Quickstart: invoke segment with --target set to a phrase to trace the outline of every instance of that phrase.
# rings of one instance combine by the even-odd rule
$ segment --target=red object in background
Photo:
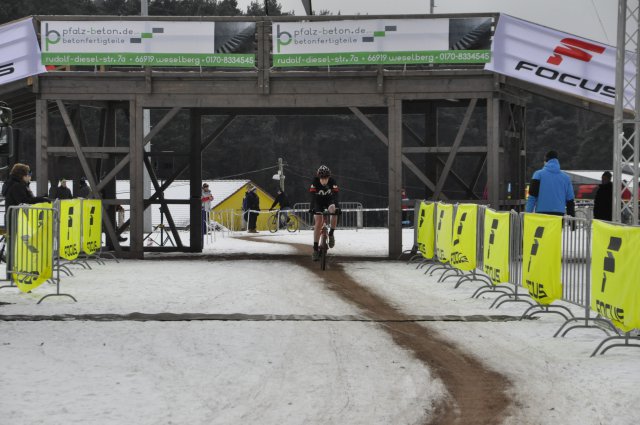
[[[575,198],[580,200],[583,199],[595,199],[595,195],[598,188],[598,184],[578,184],[574,186]]]
[[[599,185],[597,184],[575,184],[574,187],[575,198],[578,200],[591,200],[595,199],[595,195]],[[631,192],[625,187],[622,194],[622,199],[627,200],[631,199]],[[640,187],[639,189],[639,199],[640,197]]]

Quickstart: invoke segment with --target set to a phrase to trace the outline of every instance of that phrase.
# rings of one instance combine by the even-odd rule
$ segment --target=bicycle
[[[298,219],[295,215],[291,214],[287,214],[286,211],[276,210],[271,213],[268,219],[268,228],[271,233],[277,232],[281,228],[285,228],[292,233],[296,232],[299,228],[299,224]],[[285,223],[282,215],[286,215],[288,219]]]
[[[323,215],[323,222],[318,248],[320,256],[319,263],[320,261],[321,270],[325,270],[326,268],[327,257],[329,248],[328,242],[329,236],[330,226],[328,217],[332,215],[339,215],[339,213],[330,213],[327,209],[322,212],[315,212],[315,215]]]

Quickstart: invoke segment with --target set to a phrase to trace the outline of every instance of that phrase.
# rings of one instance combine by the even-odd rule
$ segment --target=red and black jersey
[[[310,209],[317,211],[321,211],[327,208],[329,205],[334,204],[338,207],[338,197],[339,189],[335,180],[331,176],[326,185],[322,185],[319,178],[315,177],[310,187],[309,191],[311,195]]]

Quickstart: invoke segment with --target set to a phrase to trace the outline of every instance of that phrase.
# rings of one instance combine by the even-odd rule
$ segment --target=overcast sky
[[[435,13],[502,12],[546,26],[605,43],[614,45],[616,41],[617,9],[618,0],[435,0]],[[430,0],[312,0],[313,11],[325,9],[345,15],[356,14],[423,14],[429,12]],[[294,11],[296,15],[305,15],[301,0],[279,0],[285,11]],[[251,0],[238,0],[239,7],[244,10]]]

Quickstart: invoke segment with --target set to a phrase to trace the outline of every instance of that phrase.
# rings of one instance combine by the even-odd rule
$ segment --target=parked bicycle
[[[286,229],[290,232],[294,232],[298,231],[299,227],[299,222],[297,216],[289,214],[285,211],[279,210],[274,210],[268,219],[268,228],[271,233],[275,233],[280,229]]]

